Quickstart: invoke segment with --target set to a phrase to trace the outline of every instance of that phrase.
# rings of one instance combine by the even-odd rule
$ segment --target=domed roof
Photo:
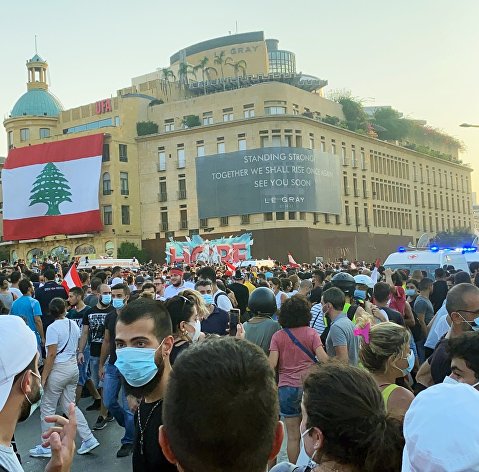
[[[18,99],[11,113],[11,117],[30,116],[52,116],[56,117],[63,110],[63,106],[57,98],[47,91],[42,89],[33,89],[28,91]]]

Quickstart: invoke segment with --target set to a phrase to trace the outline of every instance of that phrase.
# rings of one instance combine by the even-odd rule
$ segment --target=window
[[[185,208],[180,210],[180,230],[184,230],[188,229],[188,224],[187,211]]]
[[[184,178],[179,178],[178,183],[178,198],[179,200],[186,199],[186,179]]]
[[[314,138],[312,137],[310,137],[309,140],[310,145],[309,146],[310,149],[314,149],[315,148],[314,143],[315,145]]]
[[[241,138],[239,139],[238,140],[238,149],[239,151],[243,151],[247,149],[246,144],[246,140],[245,138]]]
[[[185,151],[184,147],[181,147],[184,145],[178,145],[177,150],[177,167],[180,168],[185,168],[186,166],[186,158]]]
[[[204,144],[197,144],[197,157],[201,157],[205,155],[205,151]]]
[[[264,148],[269,146],[269,140],[268,136],[260,136],[260,147]]]
[[[273,216],[272,212],[268,212],[264,213],[264,220],[267,221],[271,221],[273,220]]]
[[[204,219],[200,219],[200,228],[207,228],[208,226],[208,219],[206,218],[202,218]]]
[[[50,129],[48,128],[40,128],[39,133],[40,140],[41,139],[50,137]]]
[[[174,130],[175,128],[174,119],[168,119],[164,121],[165,132],[175,131]]]
[[[213,117],[212,112],[206,112],[204,113],[203,114],[203,125],[206,125],[213,124]]]
[[[103,175],[102,180],[102,185],[103,195],[110,195],[111,193],[111,183],[110,174],[107,172],[106,171]]]
[[[68,134],[80,132],[87,131],[100,128],[105,127],[113,126],[113,118],[104,119],[68,128],[63,129],[63,134]]]
[[[281,142],[281,136],[272,136],[272,147],[281,147],[282,143]]]
[[[247,104],[249,105],[244,105],[243,110],[244,108],[244,118],[253,118],[255,115],[254,104]]]
[[[228,226],[229,222],[229,217],[227,216],[225,216],[220,218],[220,226]]]
[[[13,131],[8,131],[8,136],[7,134],[8,140],[8,149],[14,148],[13,147],[14,142],[13,139]]]
[[[336,144],[333,143],[331,146],[331,153],[335,155],[336,153]]]
[[[122,224],[125,225],[129,225],[130,223],[130,207],[127,205],[123,205],[121,206]]]
[[[267,106],[269,107],[265,107],[265,114],[268,115],[275,115],[286,114],[286,107],[280,106]]]
[[[116,126],[120,126],[120,118],[119,116],[115,116],[114,119],[114,125]]]
[[[218,154],[222,154],[225,153],[225,145],[224,141],[218,141],[217,144],[217,152]]]
[[[129,191],[128,174],[127,172],[120,172],[120,183],[121,195],[129,195]]]
[[[244,215],[241,215],[241,224],[249,224],[250,222],[250,215],[248,214]]]
[[[104,145],[103,143],[102,161],[103,162],[111,161],[110,160],[110,148],[108,143],[105,143]]]
[[[323,140],[322,142],[321,140],[320,147],[321,152],[326,152],[326,144]]]
[[[168,231],[168,214],[166,210],[166,207],[162,207],[160,215],[161,220],[160,225],[161,230],[164,231]]]
[[[299,106],[297,104],[293,104],[293,115],[299,115]]]
[[[158,148],[158,170],[161,171],[165,171],[166,169],[166,154],[164,148]]]
[[[119,144],[119,158],[120,162],[128,162],[127,151],[127,145],[125,144]]]
[[[161,177],[163,178],[160,178],[159,187],[159,196],[158,200],[161,202],[167,201],[167,190],[166,181],[165,177]]]
[[[223,122],[233,121],[233,113],[224,113],[223,116]]]
[[[288,213],[288,219],[291,220],[296,220],[296,212],[292,211],[291,211],[289,212]]]
[[[29,128],[23,128],[21,129],[20,130],[20,139],[22,142],[25,141],[29,140],[30,135],[30,131]]]
[[[112,206],[110,205],[106,205],[104,206],[103,207],[103,221],[104,225],[111,225],[113,224],[112,219]]]
[[[300,220],[306,220],[306,212],[300,212]]]
[[[284,220],[285,218],[285,212],[276,212],[276,220]]]

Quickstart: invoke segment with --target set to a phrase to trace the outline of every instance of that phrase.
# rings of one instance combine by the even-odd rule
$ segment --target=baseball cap
[[[137,284],[141,284],[145,282],[145,278],[142,276],[137,276],[135,280],[136,285]]]
[[[14,377],[21,372],[28,366],[35,356],[37,352],[37,340],[35,335],[31,329],[27,326],[23,319],[14,315],[4,315],[0,317],[0,331],[1,335],[0,350],[0,412],[3,408],[8,398],[13,385]]]
[[[234,274],[233,278],[236,280],[240,280],[244,279],[244,277],[241,271],[242,270],[237,269]]]
[[[415,398],[405,416],[404,427],[405,447],[403,453],[403,459],[402,472],[456,472],[479,471],[479,402],[479,391],[469,385],[463,383],[455,384],[443,384],[433,386],[422,392]]]

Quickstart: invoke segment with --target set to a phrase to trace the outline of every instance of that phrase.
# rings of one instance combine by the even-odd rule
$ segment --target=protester
[[[390,286],[384,282],[380,282],[374,285],[373,294],[375,304],[386,319],[402,326],[406,325],[402,315],[398,311],[394,310],[388,306],[389,299],[390,293]],[[414,322],[414,319],[411,321]]]
[[[420,363],[423,363],[425,359],[425,354],[424,343],[427,336],[427,326],[432,320],[434,316],[434,309],[430,299],[433,289],[433,281],[428,278],[423,278],[418,286],[420,294],[416,299],[414,305],[414,310],[422,331],[421,341],[417,342],[416,346]]]
[[[446,298],[448,290],[447,281],[447,272],[442,268],[437,268],[434,272],[435,280],[433,284],[433,288],[432,293],[430,296],[430,300],[433,306],[434,313],[436,313],[441,307]]]
[[[230,284],[229,288],[234,294],[238,304],[238,307],[240,310],[242,318],[244,318],[246,313],[250,293],[248,289],[245,285],[245,277],[242,273],[238,268],[233,276],[234,283]]]
[[[279,409],[274,376],[261,349],[246,341],[230,338],[208,340],[193,346],[178,358],[169,380],[164,402],[164,424],[160,427],[159,439],[162,450],[170,462],[176,465],[172,470],[203,472],[264,472],[269,460],[274,459],[280,451],[284,433],[282,425],[278,420]]]
[[[85,297],[84,302],[87,306],[94,307],[98,304],[99,298],[100,297],[99,290],[102,284],[102,280],[101,279],[97,277],[93,277],[91,280],[91,293]]]
[[[115,364],[125,380],[124,386],[128,395],[141,400],[135,415],[135,434],[132,463],[134,472],[178,471],[176,466],[168,462],[158,444],[158,431],[163,422],[163,402],[169,377],[172,369],[169,358],[174,343],[170,316],[163,302],[142,298],[128,304],[119,314],[116,327],[116,349],[117,359]],[[195,406],[198,407],[198,389],[194,393],[196,397]],[[189,420],[183,410],[181,421]],[[198,416],[194,414],[189,418],[198,422]],[[212,365],[209,360],[205,366],[211,369]],[[182,440],[186,441],[190,436],[184,436]],[[210,382],[208,388],[212,394]],[[182,392],[185,396],[189,392]],[[201,401],[207,401],[206,397]]]
[[[465,333],[455,338],[449,338],[447,350],[451,359],[451,375],[445,378],[443,382],[450,383],[464,383],[472,386],[479,390],[479,331]]]
[[[230,299],[224,290],[220,290],[217,284],[215,271],[213,267],[206,266],[201,268],[197,273],[198,279],[200,281],[209,280],[211,283],[211,287],[212,291],[211,294],[213,297],[213,302],[215,306],[224,311],[229,312],[233,307],[232,303]]]
[[[201,331],[206,334],[216,334],[220,336],[226,335],[229,328],[229,320],[228,313],[215,305],[213,295],[213,284],[210,280],[207,279],[203,280],[199,280],[195,285],[195,289],[202,295],[207,311],[203,313],[201,321]]]
[[[67,294],[65,288],[55,281],[55,270],[50,268],[44,271],[44,276],[46,281],[44,285],[35,290],[35,297],[40,304],[42,312],[42,321],[45,332],[49,324],[55,321],[49,312],[49,304],[51,300],[58,297],[67,300]]]
[[[280,309],[278,321],[283,329],[272,335],[269,358],[270,365],[274,369],[278,368],[279,378],[278,388],[281,414],[285,419],[288,440],[287,445],[288,459],[295,463],[299,455],[300,441],[299,425],[301,420],[301,409],[302,383],[309,370],[317,361],[326,362],[328,357],[323,347],[319,334],[309,326],[311,319],[311,305],[305,297],[296,296],[285,301]]]
[[[272,468],[270,472],[305,472],[311,470],[315,472],[337,471],[342,472],[396,472],[400,470],[402,450],[404,442],[399,421],[387,414],[382,396],[370,374],[361,369],[338,362],[331,362],[320,365],[317,370],[310,374],[305,381],[302,408],[301,435],[306,453],[316,465],[311,469],[306,466],[295,467],[290,464],[281,463]]]
[[[38,362],[37,341],[35,335],[20,318],[11,316],[2,316],[0,320],[0,331],[2,338],[0,345],[0,408],[0,469],[10,472],[22,472],[23,469],[11,444],[11,440],[18,422],[23,422],[31,416],[38,406],[42,396],[41,378],[38,369]],[[51,459],[45,467],[45,472],[58,472],[69,471],[72,463],[75,449],[76,423],[75,408],[72,402],[68,407],[68,414],[69,420],[59,415],[44,417],[45,422],[52,426],[45,433],[42,439],[45,446],[51,449]],[[14,351],[16,356],[11,356]]]
[[[6,310],[3,314],[7,314],[10,312],[13,302],[19,297],[13,293],[9,287],[8,279],[4,276],[0,276],[0,302],[2,302]]]
[[[44,390],[40,406],[40,411],[42,434],[49,430],[49,425],[45,418],[54,415],[58,406],[63,414],[69,414],[70,404],[75,401],[75,391],[77,386],[79,373],[77,365],[76,356],[80,331],[76,323],[66,318],[66,302],[61,298],[53,298],[49,305],[49,312],[54,320],[47,329],[45,343],[47,354],[41,375],[41,384]],[[75,411],[78,428],[78,433],[82,441],[77,453],[81,455],[89,452],[99,446],[99,442],[92,433],[80,409],[76,406]],[[42,446],[43,438],[41,438],[42,443],[29,450],[30,457],[52,457],[51,448]]]
[[[165,289],[164,294],[164,298],[167,299],[171,298],[177,295],[186,288],[185,284],[183,280],[183,272],[181,268],[175,268],[170,269],[169,273],[170,277],[170,285]]]
[[[282,286],[281,281],[278,277],[272,277],[270,282],[272,290],[273,290],[275,297],[277,309],[279,311],[283,303],[288,299],[288,295],[282,290]]]

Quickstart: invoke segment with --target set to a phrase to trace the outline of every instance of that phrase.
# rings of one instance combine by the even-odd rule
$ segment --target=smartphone
[[[237,330],[237,325],[240,321],[240,309],[236,309],[234,308],[229,311],[229,335],[232,336],[236,336]]]

